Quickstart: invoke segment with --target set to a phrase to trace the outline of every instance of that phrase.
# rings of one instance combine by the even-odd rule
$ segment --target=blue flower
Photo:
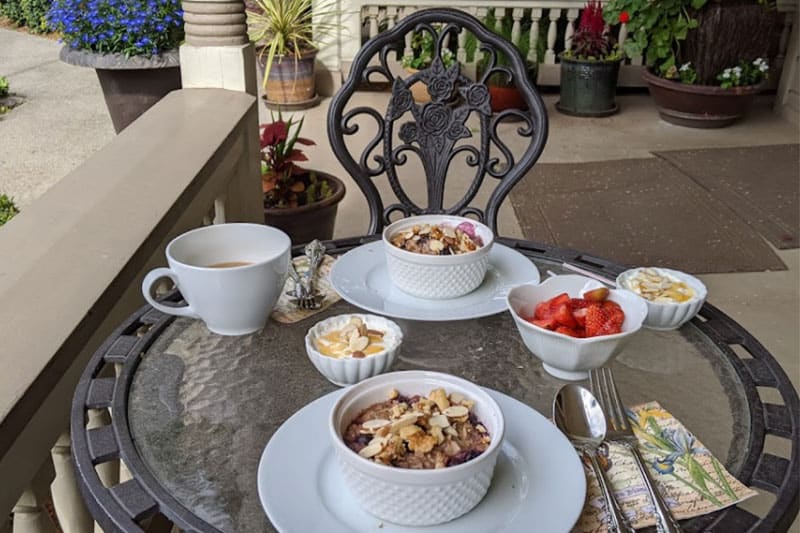
[[[661,460],[657,459],[652,462],[653,467],[658,473],[662,475],[666,475],[674,472],[674,461],[668,460]]]

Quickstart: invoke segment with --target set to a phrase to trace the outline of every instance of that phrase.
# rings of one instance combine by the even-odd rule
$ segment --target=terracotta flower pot
[[[663,120],[677,125],[696,128],[718,128],[727,126],[742,118],[754,98],[763,88],[764,84],[726,88],[711,86],[685,84],[661,78],[644,69],[642,75],[647,83],[660,115]]]
[[[272,63],[265,87],[265,99],[268,107],[287,105],[295,109],[312,107],[319,102],[316,92],[315,75],[315,59],[318,51],[314,49],[302,53],[298,59],[293,56],[275,57]],[[257,54],[260,77],[263,80],[267,59],[267,51],[263,49],[258,49]]]
[[[289,235],[293,245],[307,243],[314,239],[327,240],[332,239],[335,225],[335,221],[339,202],[343,199],[345,192],[344,182],[329,174],[315,170],[316,177],[327,181],[333,192],[329,197],[314,203],[296,207],[280,208],[264,208],[264,216],[265,224],[281,229]]]
[[[418,81],[413,84],[409,88],[412,94],[414,101],[421,104],[430,102],[431,100],[430,94],[428,93],[427,86],[424,82]],[[420,71],[419,70],[408,67],[404,69],[409,73],[414,74]]]

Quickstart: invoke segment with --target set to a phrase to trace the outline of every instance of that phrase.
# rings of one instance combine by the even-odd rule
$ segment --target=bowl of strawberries
[[[588,378],[588,370],[603,366],[622,349],[631,336],[640,329],[647,314],[647,306],[642,299],[627,291],[610,289],[587,277],[576,275],[562,275],[552,277],[537,285],[526,284],[512,288],[507,297],[507,305],[525,345],[537,357],[542,360],[544,369],[550,374],[560,379],[574,381]]]

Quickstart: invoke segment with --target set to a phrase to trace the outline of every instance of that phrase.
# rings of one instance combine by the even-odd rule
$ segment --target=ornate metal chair
[[[455,9],[430,9],[417,12],[403,19],[398,25],[368,41],[356,55],[348,78],[331,102],[327,124],[329,137],[335,154],[366,196],[370,212],[369,233],[378,233],[397,211],[404,216],[431,213],[442,213],[475,216],[496,231],[499,207],[512,188],[534,164],[542,152],[547,136],[547,115],[541,98],[528,78],[525,62],[513,44],[489,30],[476,18]],[[428,32],[433,38],[434,53],[431,65],[404,78],[393,75],[390,66],[390,51],[398,61],[410,46],[409,34]],[[474,81],[464,75],[458,62],[447,68],[442,60],[442,53],[450,43],[463,42],[469,32],[477,38],[479,51],[486,55],[486,66]],[[492,114],[487,80],[494,75],[504,76],[520,89],[527,109],[511,109]],[[391,83],[392,94],[384,111],[362,106],[344,110],[360,83],[374,78]],[[419,157],[427,179],[427,205],[419,205],[411,200],[399,177],[410,153]],[[467,168],[474,169],[472,181],[460,200],[448,206],[444,205],[445,182],[454,159],[463,156]],[[377,132],[359,154],[351,152],[346,139],[360,130],[355,118],[365,114],[377,123]],[[385,174],[397,200],[385,207],[374,180]],[[496,182],[484,209],[471,205],[487,176]],[[410,87],[418,81],[426,84],[431,101],[423,104],[414,103]],[[524,138],[524,150],[516,159],[500,130]],[[511,119],[522,121],[511,128],[500,123]],[[509,66],[500,65],[498,52],[508,59]]]

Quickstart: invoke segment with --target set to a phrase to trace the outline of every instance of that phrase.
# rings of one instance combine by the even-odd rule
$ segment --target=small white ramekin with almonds
[[[707,289],[703,283],[695,277],[680,271],[657,267],[641,267],[624,271],[617,277],[616,282],[618,288],[636,295],[643,299],[647,305],[647,315],[643,324],[646,328],[665,331],[677,329],[690,320],[697,314],[705,301],[707,296]],[[683,293],[689,298],[684,301],[671,301],[670,293]],[[652,290],[647,293],[648,281]]]
[[[347,386],[387,371],[397,358],[403,338],[402,330],[396,323],[381,316],[366,314],[346,314],[334,316],[319,322],[310,328],[305,338],[306,351],[310,360],[317,370],[332,383],[339,386]],[[331,333],[344,330],[352,326],[353,318],[361,321],[367,330],[382,333],[381,342],[381,350],[373,353],[359,345],[353,345],[357,350],[346,349],[338,356],[324,355],[319,348],[318,343]],[[352,351],[362,351],[365,355],[353,357]],[[356,337],[353,342],[357,343],[359,339]]]
[[[362,508],[378,518],[400,525],[421,526],[440,524],[454,519],[470,511],[483,499],[491,483],[505,431],[503,414],[499,406],[484,389],[473,383],[451,375],[426,371],[404,371],[384,374],[364,381],[348,388],[332,408],[329,420],[329,431],[337,461],[349,490]],[[417,395],[428,396],[433,390],[443,388],[448,394],[457,393],[474,402],[470,411],[486,429],[491,438],[489,445],[480,455],[460,464],[443,468],[427,469],[400,468],[377,463],[360,455],[348,447],[343,437],[349,425],[366,409],[387,399],[389,393],[393,390],[406,397]]]
[[[472,219],[451,215],[423,215],[401,219],[386,227],[382,233],[388,273],[393,284],[404,292],[416,297],[430,299],[446,299],[459,297],[471,292],[480,286],[486,274],[489,262],[489,256],[494,239],[493,233],[489,227]],[[410,231],[416,226],[434,226],[454,228],[464,223],[472,224],[475,234],[481,239],[481,245],[475,250],[464,253],[445,255],[433,255],[408,251],[392,244],[392,239],[399,234]]]

